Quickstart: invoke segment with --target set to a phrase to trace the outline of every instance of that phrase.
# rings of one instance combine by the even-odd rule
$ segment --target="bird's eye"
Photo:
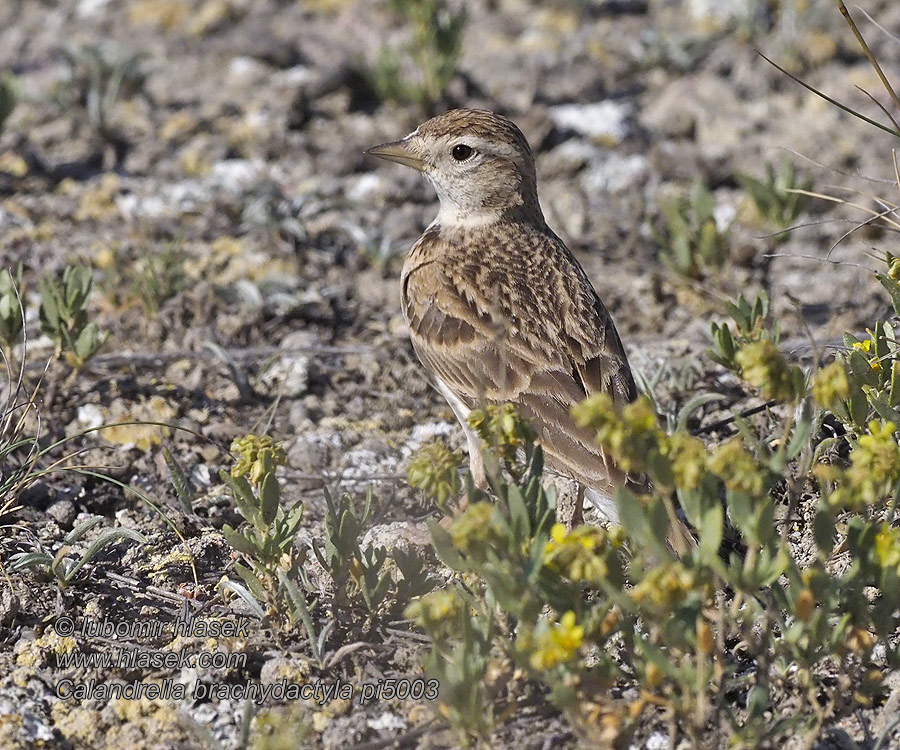
[[[475,149],[465,144],[457,144],[451,149],[451,154],[454,159],[460,162],[465,161],[473,155]]]

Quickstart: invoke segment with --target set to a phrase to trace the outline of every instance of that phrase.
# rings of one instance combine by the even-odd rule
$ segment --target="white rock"
[[[584,187],[590,193],[604,192],[609,193],[618,193],[631,190],[645,182],[650,175],[650,167],[645,157],[637,154],[624,156],[614,153],[609,153],[603,161],[587,171],[584,176]]]
[[[290,87],[296,87],[308,84],[315,80],[316,74],[312,68],[305,66],[295,66],[285,70],[279,71],[271,76],[272,83],[277,86]]]
[[[99,406],[92,404],[85,404],[77,408],[76,417],[78,422],[85,429],[94,429],[104,424],[105,420],[103,413]]]
[[[688,0],[687,7],[692,18],[701,22],[708,21],[723,25],[735,22],[743,22],[751,20],[759,11],[760,3],[756,0]]]
[[[428,548],[431,544],[431,537],[426,522],[397,521],[391,523],[374,526],[365,533],[361,542],[361,547],[381,547],[390,550],[398,547],[405,550],[412,548]]]
[[[95,15],[105,8],[110,2],[110,0],[82,0],[78,3],[77,10],[77,15],[81,18],[86,18]]]
[[[205,181],[210,186],[226,189],[238,194],[260,181],[266,174],[265,164],[259,160],[250,160],[232,159],[215,163]]]
[[[347,198],[352,201],[358,203],[366,203],[371,197],[376,196],[384,192],[384,179],[373,171],[358,178],[346,191]]]
[[[385,713],[375,718],[371,718],[367,719],[367,724],[369,728],[377,730],[392,730],[397,731],[406,729],[408,723],[401,717],[392,713]]]
[[[550,114],[557,127],[569,129],[587,137],[618,143],[625,139],[630,131],[629,121],[633,111],[632,105],[626,102],[604,101],[590,104],[570,104],[554,106],[550,110]]]
[[[289,398],[295,398],[305,393],[308,386],[309,360],[308,356],[297,354],[282,354],[269,365],[260,377],[260,383],[270,395],[279,395]]]
[[[235,79],[241,82],[246,79],[256,79],[261,78],[267,75],[268,69],[266,65],[251,57],[242,56],[233,58],[229,61],[227,73],[230,78]]]
[[[713,215],[716,225],[718,231],[723,233],[727,231],[734,222],[737,215],[737,209],[735,205],[731,203],[717,204],[713,210]]]
[[[639,746],[635,744],[630,746],[630,750],[665,750],[669,745],[669,739],[667,735],[661,732],[655,732],[649,737],[644,745],[639,747]]]

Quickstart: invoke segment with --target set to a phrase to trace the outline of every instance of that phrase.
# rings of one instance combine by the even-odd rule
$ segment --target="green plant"
[[[435,501],[438,507],[446,512],[450,502],[459,496],[462,486],[459,470],[462,463],[462,456],[457,452],[452,451],[444,442],[437,440],[423,445],[407,466],[407,478],[411,486],[421,490]]]
[[[326,529],[324,544],[320,545],[317,540],[312,541],[315,556],[334,581],[335,606],[339,608],[351,605],[360,596],[369,614],[375,614],[387,596],[392,580],[389,572],[383,570],[388,551],[380,547],[360,548],[359,539],[371,512],[372,493],[367,494],[362,510],[358,511],[351,497],[345,493],[336,505],[329,492],[325,492],[327,510],[325,519]]]
[[[85,265],[65,266],[61,274],[44,276],[39,282],[39,291],[41,296],[40,317],[42,330],[55,342],[57,358],[65,353],[67,361],[74,369],[80,369],[96,354],[106,341],[108,334],[100,329],[97,323],[89,321],[88,302],[93,282],[93,270]]]
[[[189,281],[185,271],[186,254],[177,247],[170,245],[161,249],[147,252],[134,263],[132,287],[150,315],[156,316],[165,302],[187,288]]]
[[[808,177],[800,178],[792,162],[785,157],[778,161],[777,167],[767,163],[765,178],[761,180],[744,173],[735,174],[736,180],[750,195],[761,218],[779,229],[786,229],[797,219],[804,209],[808,201],[808,192],[812,190],[813,180]],[[787,240],[787,234],[780,234],[778,239]]]
[[[714,213],[713,196],[708,187],[700,181],[696,181],[688,194],[672,197],[660,203],[662,225],[657,234],[661,258],[669,267],[682,277],[701,278],[707,270],[721,268],[729,258],[728,232],[719,229]]]
[[[193,503],[196,493],[196,489],[187,472],[168,447],[163,447],[163,455],[170,481],[175,491],[180,504],[185,513],[193,513]]]
[[[15,571],[27,569],[54,578],[60,587],[64,588],[75,581],[76,577],[83,567],[101,552],[104,548],[121,539],[130,539],[142,544],[147,542],[146,538],[137,531],[126,528],[109,529],[100,534],[88,548],[75,558],[71,557],[72,547],[91,529],[104,520],[99,516],[94,516],[78,524],[64,537],[62,545],[55,555],[48,553],[39,541],[35,541],[36,551],[28,553],[19,553],[11,558],[10,569]]]
[[[708,356],[716,362],[729,369],[737,369],[735,356],[739,347],[748,344],[768,340],[777,345],[780,335],[779,325],[777,320],[771,328],[767,326],[770,310],[770,301],[766,291],[762,290],[750,305],[741,293],[735,301],[726,303],[726,311],[732,319],[735,326],[734,332],[728,323],[719,324],[714,322],[710,328],[715,347],[707,352]]]
[[[114,43],[100,44],[67,45],[63,51],[69,70],[69,80],[63,94],[68,103],[83,106],[90,124],[102,141],[114,143],[121,140],[114,122],[114,108],[120,99],[134,94],[143,86],[145,75],[142,66],[145,55]]]
[[[8,120],[15,108],[17,100],[16,86],[15,79],[10,73],[4,72],[0,74],[0,133],[2,133],[4,124]]]
[[[383,47],[374,65],[364,72],[381,99],[415,103],[424,106],[430,106],[441,99],[447,86],[455,74],[461,47],[462,36],[467,18],[465,10],[453,11],[444,0],[389,0],[389,6],[409,30],[410,40],[405,52],[418,67],[420,80],[411,83],[403,74],[402,54],[387,46]]]
[[[721,365],[741,375],[751,384],[760,389],[764,398],[779,401],[799,401],[806,392],[805,373],[798,367],[789,365],[777,347],[780,333],[777,321],[771,329],[767,326],[769,315],[769,299],[764,290],[756,297],[752,307],[741,294],[735,302],[726,303],[726,308],[736,326],[734,332],[728,323],[712,324],[711,331],[715,347],[707,352],[709,357]]]
[[[435,524],[431,532],[438,555],[466,584],[426,595],[407,609],[434,642],[427,669],[443,685],[439,709],[464,735],[483,734],[490,726],[472,706],[488,700],[492,671],[517,669],[548,690],[551,698],[585,737],[610,746],[628,743],[646,713],[659,711],[669,718],[673,742],[685,735],[693,747],[724,742],[752,748],[790,736],[815,737],[826,720],[872,704],[883,692],[885,669],[900,667],[900,651],[891,639],[900,625],[900,533],[884,522],[900,500],[900,448],[896,423],[874,419],[857,431],[847,465],[821,464],[822,410],[812,401],[847,393],[835,367],[848,379],[853,374],[840,363],[815,375],[809,388],[805,374],[774,349],[777,333],[767,325],[768,301],[761,296],[752,305],[742,298],[733,304],[727,342],[715,354],[775,402],[769,418],[754,425],[738,419],[739,435],[711,450],[681,426],[671,433],[662,428],[646,398],[616,410],[607,395],[593,396],[572,410],[579,424],[596,432],[598,442],[623,469],[648,475],[653,490],[643,496],[621,489],[616,497],[623,527],[614,529],[553,525],[552,497],[542,489],[540,451],[509,407],[492,407],[475,420],[484,428],[490,495],[466,482],[466,509],[454,516],[448,529]],[[813,553],[800,556],[786,531],[802,496],[819,485],[823,490],[814,504]],[[698,546],[678,559],[667,544],[675,500],[698,533]],[[842,550],[849,563],[836,568],[840,519],[847,524]],[[849,692],[830,685],[827,676],[834,670],[856,688]],[[778,712],[776,694],[791,701],[791,714]],[[726,531],[731,548],[745,551],[722,554]],[[629,701],[613,697],[631,689]]]
[[[233,442],[232,450],[239,458],[230,471],[221,470],[219,476],[231,492],[238,510],[247,523],[238,530],[227,524],[222,527],[227,542],[241,555],[242,562],[235,562],[235,569],[246,585],[246,589],[232,582],[226,587],[241,596],[258,615],[275,618],[290,629],[296,622],[306,620],[305,601],[299,605],[285,581],[293,585],[300,579],[304,556],[294,547],[294,538],[302,519],[303,506],[298,503],[288,510],[281,503],[281,488],[275,473],[277,466],[284,462],[284,450],[269,437],[250,434]]]
[[[14,275],[10,269],[0,269],[0,342],[6,350],[11,350],[13,346],[21,337],[24,325],[24,307],[22,297],[22,279],[23,269],[20,262]]]

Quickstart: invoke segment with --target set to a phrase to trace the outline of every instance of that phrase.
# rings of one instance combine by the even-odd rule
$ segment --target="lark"
[[[402,306],[416,354],[466,432],[473,480],[485,484],[480,440],[466,420],[471,410],[485,403],[513,402],[535,430],[549,470],[576,481],[580,490],[576,512],[580,517],[581,497],[587,498],[609,522],[619,523],[613,492],[623,485],[643,486],[643,479],[624,474],[594,441],[592,431],[577,427],[569,409],[593,393],[607,392],[619,406],[636,399],[637,391],[626,354],[612,319],[576,258],[546,223],[538,201],[535,160],[526,138],[515,124],[503,116],[484,110],[455,109],[428,120],[403,139],[373,147],[366,153],[419,170],[432,182],[440,201],[439,213],[408,254],[401,275]]]

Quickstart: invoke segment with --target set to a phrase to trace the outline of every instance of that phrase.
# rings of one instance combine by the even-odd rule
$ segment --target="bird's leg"
[[[469,470],[473,480],[473,484],[479,489],[487,491],[488,485],[481,448],[481,442],[479,437],[471,430],[466,431],[469,456]]]
[[[573,528],[583,523],[583,513],[584,507],[585,489],[583,485],[579,484],[578,486],[574,511],[570,521],[570,528]]]

